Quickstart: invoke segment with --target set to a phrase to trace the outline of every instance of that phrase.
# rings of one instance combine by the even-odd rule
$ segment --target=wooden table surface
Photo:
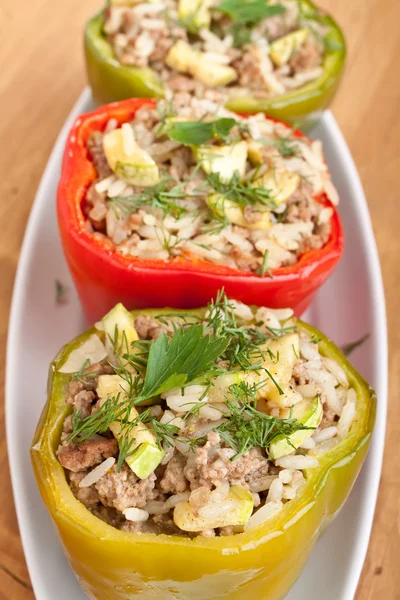
[[[400,469],[396,470],[400,453],[400,419],[396,405],[396,394],[400,372],[400,329],[395,310],[399,307],[400,285],[400,77],[399,72],[400,38],[398,31],[400,19],[400,0],[319,0],[323,7],[334,12],[346,32],[349,49],[348,65],[341,89],[332,107],[355,159],[367,194],[384,276],[389,322],[390,362],[390,397],[386,453],[374,526],[368,554],[356,598],[360,600],[400,600],[400,571],[398,567],[400,552]],[[0,387],[4,389],[5,348],[11,293],[25,226],[37,186],[53,144],[63,123],[85,82],[81,37],[82,24],[99,6],[99,0],[69,0],[65,2],[50,0],[0,0],[0,107],[3,117],[0,123],[0,221],[2,228],[0,239]],[[0,600],[32,600],[34,596],[25,564],[13,503],[8,469],[4,428],[4,405],[0,402]]]

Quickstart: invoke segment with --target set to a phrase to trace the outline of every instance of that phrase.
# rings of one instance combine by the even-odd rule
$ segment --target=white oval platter
[[[57,231],[55,198],[64,144],[70,126],[77,115],[92,109],[91,93],[86,89],[75,105],[58,138],[41,181],[26,231],[16,279],[9,327],[6,396],[8,450],[17,515],[26,558],[34,590],[37,600],[86,600],[64,556],[55,531],[39,495],[30,464],[29,450],[34,431],[45,400],[48,364],[61,346],[85,328],[84,318],[64,260]],[[341,198],[340,210],[346,237],[344,257],[332,278],[323,286],[305,317],[340,345],[356,340],[369,332],[369,339],[352,354],[355,365],[376,390],[378,398],[377,422],[368,458],[346,505],[314,550],[301,576],[285,600],[353,600],[369,542],[381,470],[386,420],[387,388],[387,344],[385,306],[380,267],[365,196],[350,152],[332,114],[326,111],[313,135],[323,140],[328,163]],[[68,303],[59,306],[55,300],[56,279],[69,288]]]

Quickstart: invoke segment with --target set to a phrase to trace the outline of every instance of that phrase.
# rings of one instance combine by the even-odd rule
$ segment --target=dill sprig
[[[72,378],[84,384],[88,384],[88,380],[93,379],[97,377],[99,373],[98,370],[94,371],[91,371],[87,372],[87,369],[90,367],[91,363],[89,359],[86,359],[79,370],[74,373]]]
[[[247,206],[258,207],[262,207],[268,210],[273,210],[277,208],[277,204],[271,195],[271,191],[258,184],[254,184],[257,177],[257,172],[251,180],[242,181],[239,173],[237,171],[229,182],[222,181],[219,173],[208,173],[207,180],[213,191],[227,199],[234,202],[243,208]]]
[[[293,418],[281,419],[266,414],[259,411],[251,404],[245,403],[241,405],[228,400],[227,405],[230,412],[229,418],[215,429],[223,440],[235,451],[235,455],[230,459],[233,461],[255,447],[267,449],[278,436],[284,436],[290,445],[290,435],[299,430],[310,429]]]
[[[260,346],[266,342],[270,337],[255,326],[240,326],[234,312],[234,307],[231,303],[223,290],[219,292],[215,301],[211,301],[206,319],[207,327],[210,328],[215,336],[229,336],[229,343],[225,351],[220,358],[228,362],[228,369],[239,368],[243,370],[258,370],[262,368],[265,355],[265,351]]]
[[[273,277],[272,273],[269,267],[268,266],[268,253],[269,253],[268,249],[264,252],[262,263],[259,268],[258,273],[261,277],[265,277],[265,273],[266,274],[272,279]]]
[[[164,216],[171,215],[176,219],[189,212],[187,208],[182,201],[192,198],[204,197],[205,192],[201,189],[196,189],[190,192],[186,192],[187,181],[176,184],[174,179],[169,174],[165,174],[159,183],[154,186],[148,187],[137,193],[124,197],[117,197],[110,199],[109,203],[119,217],[119,211],[128,214],[136,213],[140,208],[147,207],[154,209],[161,209]]]

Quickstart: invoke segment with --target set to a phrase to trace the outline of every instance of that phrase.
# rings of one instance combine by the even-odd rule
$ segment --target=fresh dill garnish
[[[265,327],[273,337],[281,337],[296,330],[296,327],[294,326],[283,327],[279,329],[275,328],[265,325]]]
[[[221,203],[224,198],[233,202],[243,208],[247,206],[257,207],[261,207],[267,210],[273,210],[278,207],[271,195],[271,191],[255,183],[256,175],[251,179],[247,181],[242,181],[239,172],[235,173],[229,182],[221,180],[220,173],[211,173],[207,174],[207,181],[214,192],[222,197]]]
[[[212,121],[172,121],[166,125],[166,133],[170,139],[189,146],[198,146],[206,143],[213,139],[224,141],[232,129],[238,122],[232,118],[220,118]]]
[[[258,274],[262,277],[264,277],[266,273],[272,280],[273,276],[268,266],[268,249],[267,249],[264,254],[262,262],[258,271]]]
[[[254,26],[265,19],[282,13],[286,10],[284,6],[280,4],[271,5],[267,0],[223,0],[214,10],[221,12],[233,19],[236,23],[246,25]]]
[[[164,324],[169,324],[169,319],[173,318],[177,318],[182,319],[185,323],[194,322],[199,322],[203,319],[192,313],[188,312],[181,313],[176,312],[172,313],[164,313],[156,315],[156,319],[160,322]]]
[[[180,431],[179,427],[171,423],[162,423],[155,418],[153,416],[151,419],[142,421],[144,424],[149,423],[151,426],[151,428],[155,434],[158,447],[161,449],[163,444],[166,447],[172,447],[176,438]]]
[[[80,369],[73,374],[72,379],[80,382],[84,384],[88,383],[88,380],[95,378],[98,376],[98,370],[95,371],[85,372],[88,367],[90,367],[91,364],[89,359],[86,359],[82,365]]]
[[[116,211],[118,217],[120,211],[127,214],[131,214],[144,207],[149,207],[153,209],[161,209],[164,216],[171,215],[176,218],[188,213],[188,209],[180,202],[190,198],[196,198],[204,196],[204,191],[199,189],[188,192],[185,189],[188,182],[184,182],[176,184],[174,179],[170,176],[165,176],[159,183],[154,186],[146,188],[142,191],[126,197],[118,197],[110,199],[110,207]]]
[[[296,140],[291,136],[293,135],[289,135],[285,137],[280,137],[274,140],[266,139],[259,139],[258,141],[264,146],[272,146],[276,148],[283,157],[288,158],[292,157],[298,154],[298,148],[296,145]],[[293,134],[293,131],[290,133]]]
[[[234,308],[223,291],[219,291],[216,300],[210,303],[208,313],[205,320],[215,336],[229,336],[229,343],[220,358],[228,363],[228,369],[239,368],[242,370],[259,370],[263,368],[263,364],[265,352],[261,347],[270,337],[254,326],[240,326],[234,313]]]
[[[366,341],[367,341],[370,336],[369,332],[359,339],[353,342],[345,344],[341,348],[342,351],[345,356],[349,356],[354,350],[360,346]]]
[[[284,436],[290,444],[290,435],[299,430],[310,429],[293,418],[283,419],[274,417],[258,411],[253,405],[245,403],[241,405],[228,401],[227,403],[230,413],[229,418],[215,429],[223,440],[235,451],[235,455],[230,459],[233,461],[247,452],[256,447],[267,449],[277,436]]]

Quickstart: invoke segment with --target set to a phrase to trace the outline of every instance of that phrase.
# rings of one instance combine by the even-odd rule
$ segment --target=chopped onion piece
[[[212,499],[216,501],[221,501],[226,499],[228,495],[229,491],[229,483],[230,482],[226,481],[220,484],[211,494]]]
[[[80,346],[71,352],[67,360],[58,371],[62,373],[75,373],[81,369],[85,362],[89,361],[89,365],[102,361],[106,356],[106,352],[104,344],[96,334],[93,334]]]

